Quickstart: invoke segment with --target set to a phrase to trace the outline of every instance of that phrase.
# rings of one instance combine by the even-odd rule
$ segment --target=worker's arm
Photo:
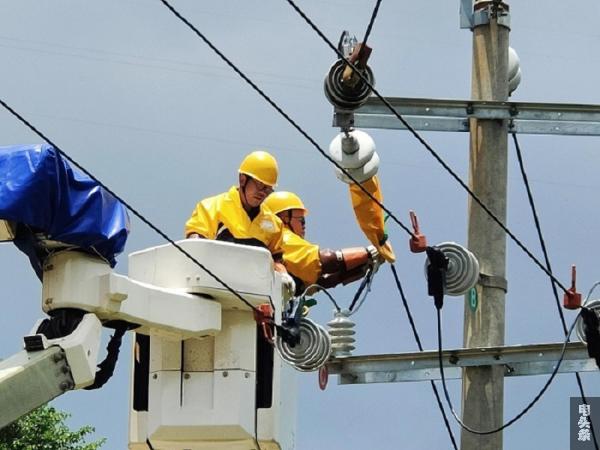
[[[294,233],[285,226],[282,231],[282,236],[281,247],[283,251],[283,261],[288,271],[302,281],[306,285],[314,284],[318,279],[321,274],[321,265],[319,253],[319,246],[312,244]]]
[[[319,252],[322,272],[322,275],[340,272],[347,272],[357,268],[364,267],[372,262],[379,257],[377,250],[372,246],[367,247],[363,247],[347,248],[339,250],[324,249]]]
[[[317,284],[325,288],[331,288],[336,286],[341,283],[345,285],[352,282],[360,279],[364,277],[366,273],[368,265],[364,265],[356,268],[349,271],[344,270],[333,273],[324,274],[318,279]]]
[[[218,207],[215,197],[203,200],[197,204],[191,216],[187,221],[185,225],[185,234],[186,238],[200,238],[215,239],[218,225]]]

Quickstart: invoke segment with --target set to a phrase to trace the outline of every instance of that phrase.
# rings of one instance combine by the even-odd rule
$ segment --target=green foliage
[[[94,431],[93,427],[85,426],[76,431],[71,431],[64,423],[69,414],[57,410],[50,406],[42,406],[8,426],[0,430],[0,450],[97,450],[104,444],[105,439],[90,443],[85,443],[85,437]]]

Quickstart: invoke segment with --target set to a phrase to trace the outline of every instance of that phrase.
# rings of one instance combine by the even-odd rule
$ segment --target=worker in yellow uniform
[[[375,246],[351,248],[346,248],[338,250],[322,249],[317,245],[311,243],[304,239],[305,233],[305,217],[308,212],[300,198],[295,193],[279,191],[271,194],[265,201],[267,208],[278,216],[284,224],[282,248],[283,248],[283,261],[289,273],[306,286],[317,284],[325,288],[333,287],[340,283],[346,284],[361,278],[365,275],[367,269],[374,264],[379,264],[380,258]]]
[[[205,199],[199,202],[185,225],[185,238],[202,238],[219,240],[268,248],[271,252],[276,262],[280,259],[283,252],[281,245],[283,228],[281,222],[276,216],[263,206],[263,201],[272,193],[278,177],[278,167],[275,158],[266,151],[254,151],[245,157],[239,168],[239,184],[230,188],[227,192]],[[281,271],[282,267],[276,263],[276,269]]]
[[[282,273],[282,282],[293,292],[295,288],[294,282],[281,262],[283,231],[283,225],[280,219],[264,206],[264,200],[272,193],[278,178],[278,167],[275,158],[265,151],[254,151],[245,157],[239,168],[238,186],[233,186],[226,192],[200,201],[185,225],[185,238],[206,238],[268,248],[273,256],[275,270]],[[256,408],[270,407],[272,385],[274,349],[273,345],[265,340],[261,328],[257,327],[256,348]]]

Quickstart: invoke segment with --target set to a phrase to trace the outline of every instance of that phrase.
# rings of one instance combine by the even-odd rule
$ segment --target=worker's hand
[[[282,274],[286,274],[288,273],[286,268],[284,264],[280,262],[274,262],[274,270]]]
[[[373,267],[373,273],[376,273],[379,267],[384,261],[383,257],[380,254],[378,250],[375,246],[371,245],[369,245],[366,249],[369,254],[370,261],[369,261],[371,266]]]
[[[282,291],[284,300],[289,299],[294,297],[296,288],[295,282],[291,276],[287,273],[281,273],[282,281]]]
[[[369,254],[370,259],[374,261],[378,259],[380,256],[379,252],[375,246],[371,245],[370,244],[367,248],[366,246],[366,250]]]

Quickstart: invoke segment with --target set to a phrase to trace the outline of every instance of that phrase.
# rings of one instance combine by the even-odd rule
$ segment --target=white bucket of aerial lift
[[[338,165],[344,169],[357,181],[361,183],[371,178],[377,174],[380,162],[379,157],[375,150],[376,146],[372,138],[366,133],[360,130],[351,130],[353,131],[343,132],[336,136],[331,143],[329,149],[330,156]],[[342,181],[348,184],[354,183],[345,173],[336,167],[336,176]]]
[[[218,302],[208,300],[186,293],[182,290],[167,289],[136,281],[124,276],[113,273],[109,265],[101,259],[84,253],[73,251],[58,252],[47,259],[44,266],[43,281],[43,310],[47,313],[55,309],[70,308],[82,310],[96,314],[101,321],[110,320],[123,320],[140,326],[135,330],[144,334],[155,334],[176,338],[183,338],[217,333],[220,329],[221,307]]]
[[[64,337],[52,339],[47,339],[44,335],[39,335],[43,343],[43,351],[54,346],[60,347],[65,352],[65,358],[68,364],[74,384],[72,388],[77,389],[85,387],[90,385],[94,382],[97,369],[97,359],[101,338],[102,324],[95,314],[88,313],[83,316],[82,319],[75,329],[68,335]],[[32,329],[30,335],[36,335],[39,328],[44,319],[39,319]]]
[[[223,311],[223,330],[213,337],[175,341],[152,336],[150,340],[150,356],[148,404],[148,411],[134,411],[132,401],[130,410],[129,445],[130,450],[147,450],[146,438],[150,440],[154,448],[175,450],[254,449],[255,386],[256,382],[256,326],[249,311]],[[294,446],[296,403],[295,374],[292,368],[281,360],[275,352],[274,358],[272,404],[270,408],[258,409],[257,429],[262,450],[292,450]]]
[[[264,248],[203,239],[187,239],[176,243],[255,307],[268,302],[275,291],[278,297],[284,290],[281,274],[274,271],[274,263],[270,252]],[[197,294],[205,298],[218,300],[223,309],[249,309],[246,305],[219,282],[173,246],[167,244],[129,254],[129,274],[130,278],[157,286],[182,290],[190,294]]]
[[[12,223],[4,220],[0,220],[0,242],[5,241],[10,241],[14,239],[15,235],[15,231],[13,226]]]
[[[213,336],[209,335],[183,341],[166,339],[160,336],[151,336],[148,390],[148,411],[130,410],[130,449],[147,449],[146,439],[150,440],[154,448],[174,450],[255,449],[254,438],[256,384],[256,336],[257,330],[252,311],[230,292],[172,246],[166,245],[131,254],[129,261],[129,277],[158,286],[182,290],[222,305],[221,331]],[[253,305],[273,302],[277,310],[289,296],[279,273],[275,272],[272,257],[265,249],[209,240],[191,239],[177,243]],[[258,436],[263,450],[292,450],[294,446],[295,402],[293,371],[275,353],[274,362],[272,408],[258,409]]]
[[[149,402],[145,420],[132,410],[132,426],[136,422],[145,436],[134,430],[129,431],[135,442],[144,443],[148,437],[155,448],[202,450],[239,448],[247,450],[253,448],[254,442],[256,383],[256,328],[252,320],[244,320],[251,313],[238,311],[224,312],[223,331],[214,337],[187,340],[183,343],[152,337],[150,346],[152,350],[150,365]],[[258,410],[258,436],[263,449],[293,449],[296,405],[294,371],[275,354],[274,363],[272,407]]]

